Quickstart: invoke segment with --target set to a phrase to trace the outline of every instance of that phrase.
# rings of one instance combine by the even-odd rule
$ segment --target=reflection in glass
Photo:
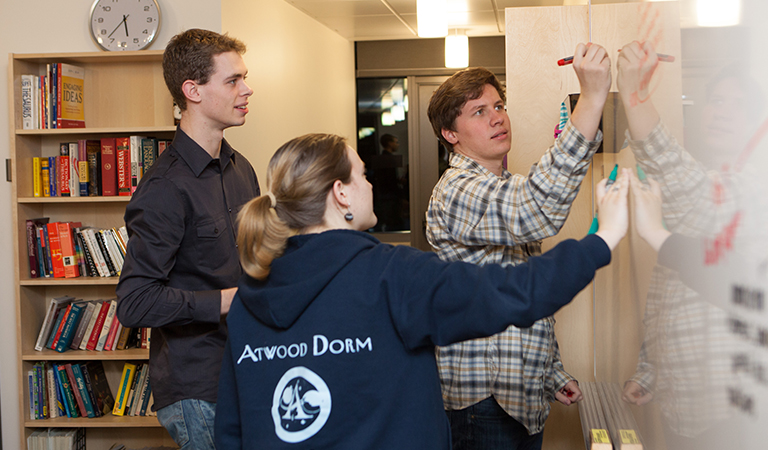
[[[409,193],[409,158],[407,117],[408,107],[406,78],[401,78],[357,79],[357,115],[358,137],[357,150],[366,167],[366,175],[373,186],[374,202],[374,211],[378,219],[377,225],[370,232],[401,232],[410,230]]]

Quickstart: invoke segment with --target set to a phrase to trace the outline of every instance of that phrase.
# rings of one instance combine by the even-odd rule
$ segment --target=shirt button
[[[231,213],[232,211],[231,207],[230,209],[229,207],[228,212]]]
[[[216,228],[213,230],[215,231],[213,232],[218,234],[219,231],[218,228]]]
[[[582,146],[579,147],[580,152],[584,152],[586,151],[586,147],[582,145]]]

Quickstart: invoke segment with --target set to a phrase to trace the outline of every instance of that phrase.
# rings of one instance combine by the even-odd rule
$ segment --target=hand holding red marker
[[[676,57],[669,55],[665,54],[657,53],[657,57],[659,61],[664,62],[674,62]],[[563,66],[567,65],[572,64],[573,60],[573,56],[568,56],[557,61],[558,66]]]

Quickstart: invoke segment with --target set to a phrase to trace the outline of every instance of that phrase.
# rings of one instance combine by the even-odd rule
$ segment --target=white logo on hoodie
[[[301,365],[288,370],[279,381],[274,391],[272,407],[272,416],[277,436],[284,442],[295,443],[304,441],[315,435],[325,424],[331,412],[331,394],[324,380],[311,370]]]

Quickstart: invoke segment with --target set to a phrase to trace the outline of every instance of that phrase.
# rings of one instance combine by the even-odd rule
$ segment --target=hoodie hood
[[[297,320],[332,280],[362,252],[371,249],[379,243],[377,239],[366,233],[352,230],[332,230],[317,234],[300,235],[289,238],[284,254],[273,261],[269,276],[264,280],[258,280],[246,275],[242,277],[238,285],[237,297],[254,317],[268,327],[279,329],[288,329]]]

